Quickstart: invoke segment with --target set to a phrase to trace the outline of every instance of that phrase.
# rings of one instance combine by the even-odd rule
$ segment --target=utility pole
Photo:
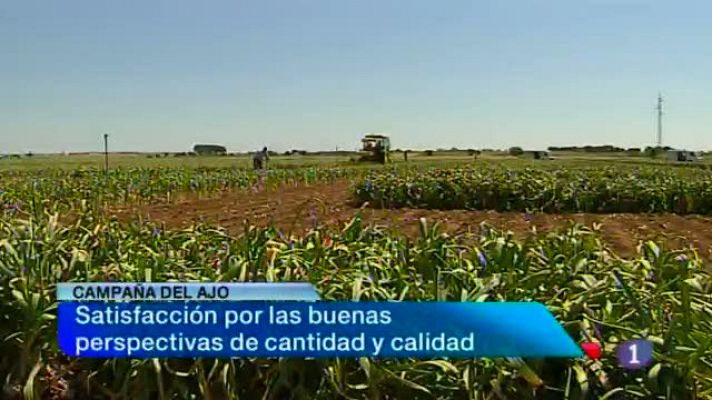
[[[656,110],[657,110],[657,145],[658,147],[662,147],[662,121],[663,109],[662,102],[663,104],[663,99],[661,94],[659,94],[658,99]]]
[[[104,136],[104,145],[105,165],[105,170],[108,174],[109,168],[108,149],[108,134],[105,133]]]

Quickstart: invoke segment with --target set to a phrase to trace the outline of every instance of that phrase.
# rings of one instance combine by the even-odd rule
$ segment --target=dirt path
[[[236,192],[225,194],[221,198],[203,199],[186,199],[173,204],[160,204],[113,210],[119,219],[128,220],[139,215],[150,220],[159,221],[172,228],[185,227],[199,221],[219,225],[236,232],[247,223],[264,226],[272,223],[285,233],[298,234],[317,224],[335,228],[343,227],[359,209],[352,204],[348,184],[344,181],[333,184],[283,186],[275,190],[255,192]],[[604,238],[609,245],[623,255],[631,255],[641,239],[660,239],[677,248],[692,243],[707,258],[712,258],[712,218],[669,214],[652,215],[644,214],[534,214],[530,216],[517,212],[472,211],[458,210],[447,211],[412,209],[384,210],[366,208],[361,212],[364,222],[396,227],[408,235],[416,235],[418,231],[418,218],[425,217],[432,223],[438,221],[444,231],[451,233],[475,232],[482,221],[497,227],[510,230],[520,235],[526,233],[534,226],[540,231],[550,230],[563,226],[569,219],[589,225],[600,223]]]

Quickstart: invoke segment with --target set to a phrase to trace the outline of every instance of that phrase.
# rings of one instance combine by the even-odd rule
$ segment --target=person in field
[[[256,152],[253,157],[253,167],[258,177],[258,180],[256,184],[253,188],[254,191],[258,191],[265,187],[265,182],[266,168],[269,157],[267,147],[263,147],[261,151]]]
[[[255,171],[260,171],[266,168],[266,164],[269,159],[267,147],[263,147],[261,151],[256,152],[253,157],[253,167]]]

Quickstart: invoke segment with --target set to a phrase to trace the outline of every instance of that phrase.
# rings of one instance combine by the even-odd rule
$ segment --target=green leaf
[[[431,365],[439,368],[443,370],[443,372],[448,373],[446,372],[458,373],[458,369],[451,363],[447,361],[441,360],[430,360],[428,361],[424,361],[419,363],[419,365]]]
[[[621,387],[617,387],[619,388],[615,388],[609,391],[599,398],[599,400],[606,400],[610,398],[618,393],[625,393],[625,389]]]

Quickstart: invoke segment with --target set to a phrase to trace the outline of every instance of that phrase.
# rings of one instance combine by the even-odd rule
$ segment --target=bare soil
[[[408,236],[418,235],[420,218],[424,216],[431,224],[438,222],[442,231],[454,234],[477,231],[480,223],[485,222],[499,228],[509,230],[521,236],[530,232],[533,227],[540,231],[547,231],[563,227],[570,220],[588,225],[599,224],[605,242],[618,253],[625,256],[632,255],[641,240],[652,239],[659,240],[674,248],[695,246],[705,258],[712,259],[712,218],[693,215],[659,214],[549,214],[539,213],[528,215],[518,212],[472,211],[464,210],[376,209],[353,204],[347,182],[342,181],[332,184],[304,185],[286,185],[274,190],[223,193],[219,198],[195,198],[187,197],[173,203],[118,208],[111,211],[122,221],[139,217],[163,224],[170,228],[185,228],[197,222],[216,224],[236,233],[247,224],[262,226],[274,225],[286,234],[299,234],[316,225],[324,226],[331,229],[341,229],[361,208],[363,223],[383,225],[397,228]]]

